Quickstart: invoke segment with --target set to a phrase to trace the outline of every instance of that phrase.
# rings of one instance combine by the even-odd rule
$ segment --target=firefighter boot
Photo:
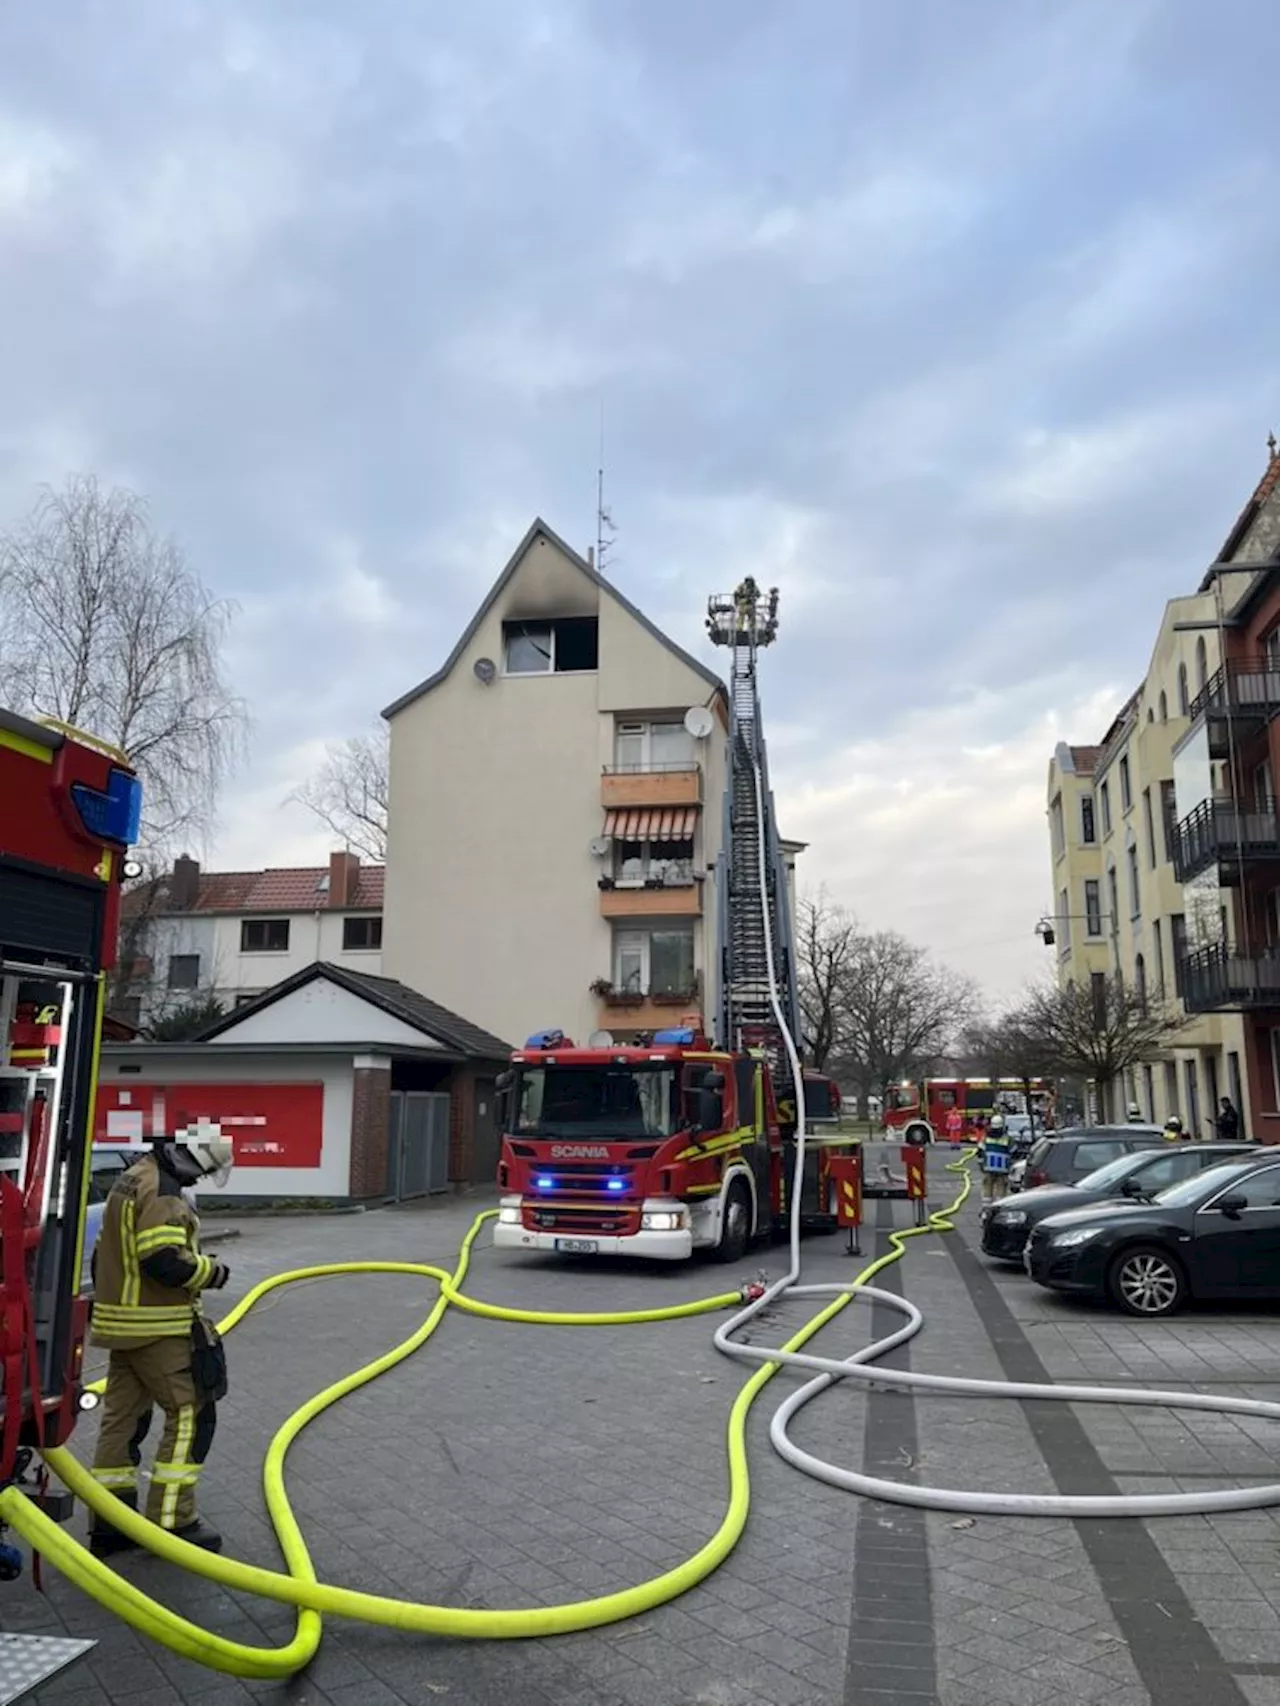
[[[114,1527],[94,1516],[91,1523],[88,1539],[89,1550],[94,1558],[104,1559],[122,1552],[137,1549],[139,1543]],[[122,1490],[116,1490],[116,1496],[131,1509],[137,1509],[137,1493]]]
[[[223,1538],[218,1530],[198,1516],[194,1521],[173,1531],[176,1537],[211,1553],[220,1553],[223,1546]]]

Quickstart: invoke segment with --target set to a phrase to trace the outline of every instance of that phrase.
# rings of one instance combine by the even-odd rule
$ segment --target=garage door
[[[397,1092],[391,1096],[388,1154],[388,1195],[396,1201],[446,1192],[448,1186],[449,1129],[451,1096],[446,1092]]]

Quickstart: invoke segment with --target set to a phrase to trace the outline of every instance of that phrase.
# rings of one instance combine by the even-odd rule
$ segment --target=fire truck
[[[1038,1127],[1052,1108],[1053,1088],[1051,1081],[1040,1079],[1025,1080],[1009,1078],[932,1078],[904,1082],[891,1088],[885,1102],[883,1117],[886,1130],[905,1133],[925,1120],[937,1140],[969,1141],[981,1134],[980,1121],[985,1122],[997,1108],[1006,1113],[1032,1114]],[[958,1129],[953,1115],[960,1115]],[[1031,1106],[1026,1106],[1029,1089]]]
[[[701,1248],[735,1261],[754,1239],[782,1230],[789,1214],[799,1110],[794,1070],[778,1017],[779,1007],[793,1040],[801,1036],[787,879],[769,786],[757,682],[758,651],[777,636],[777,591],[764,595],[749,577],[732,595],[709,600],[708,632],[732,653],[731,718],[724,816],[726,833],[716,869],[719,1003],[713,1043],[700,1013],[640,1046],[616,1046],[606,1032],[581,1049],[559,1031],[538,1033],[514,1056],[499,1093],[502,1140],[498,1179],[503,1194],[494,1238],[498,1246],[578,1255],[629,1254],[662,1260],[682,1260]],[[800,1223],[808,1230],[834,1230],[836,1220],[827,1162],[849,1140],[816,1134],[806,1144]],[[801,1072],[807,1122],[828,1126],[839,1117],[840,1096],[834,1083],[816,1072]]]
[[[79,1294],[97,1057],[103,1018],[105,975],[113,963],[127,850],[139,832],[141,785],[123,755],[74,730],[34,721],[0,710],[0,1061],[0,1489],[21,1481],[36,1449],[66,1442],[84,1405],[80,1376],[88,1307]],[[0,1576],[17,1574],[17,1551],[0,1545]],[[69,1514],[63,1506],[45,1503],[56,1517]]]

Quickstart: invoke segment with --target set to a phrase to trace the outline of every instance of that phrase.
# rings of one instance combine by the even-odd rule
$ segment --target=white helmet
[[[197,1120],[187,1127],[174,1132],[170,1142],[185,1150],[203,1178],[218,1188],[225,1186],[229,1178],[234,1158],[232,1141],[224,1136],[220,1126],[214,1121]]]

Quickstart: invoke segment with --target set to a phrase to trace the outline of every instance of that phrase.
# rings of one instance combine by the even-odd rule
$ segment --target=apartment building
[[[497,1034],[519,1040],[539,1028],[561,1028],[581,1044],[600,1031],[620,1041],[638,1039],[693,1012],[714,1013],[717,981],[715,866],[723,838],[729,714],[727,690],[717,675],[660,631],[583,557],[538,519],[527,532],[441,669],[386,708],[390,729],[390,809],[384,964],[388,974],[419,988]]]
[[[121,975],[114,1003],[117,1018],[147,1027],[183,1008],[210,1001],[232,1010],[309,965],[322,961],[374,976],[381,972],[383,867],[365,865],[351,852],[334,852],[327,866],[208,873],[191,857],[179,857],[168,874],[133,889],[125,898],[121,935]]]
[[[1225,716],[1234,691],[1256,694],[1269,633],[1250,592],[1259,578],[1255,552],[1280,546],[1280,465],[1273,456],[1267,476],[1195,594],[1172,599],[1166,607],[1145,677],[1095,748],[1060,744],[1049,767],[1048,814],[1054,882],[1057,966],[1060,983],[1119,973],[1129,986],[1180,1005],[1188,1018],[1169,1048],[1131,1074],[1122,1095],[1160,1123],[1175,1113],[1195,1133],[1208,1136],[1220,1096],[1230,1096],[1251,1132],[1280,1137],[1275,1091],[1269,1021],[1247,1026],[1231,983],[1233,943],[1243,938],[1227,891],[1240,887],[1243,866],[1266,871],[1265,849],[1245,856],[1229,851],[1233,834],[1274,823],[1273,769],[1236,775],[1233,787]],[[1254,759],[1265,706],[1249,712],[1255,746],[1240,745],[1240,763]],[[1234,806],[1237,799],[1272,801],[1260,824]],[[1224,650],[1237,661],[1224,672]]]

